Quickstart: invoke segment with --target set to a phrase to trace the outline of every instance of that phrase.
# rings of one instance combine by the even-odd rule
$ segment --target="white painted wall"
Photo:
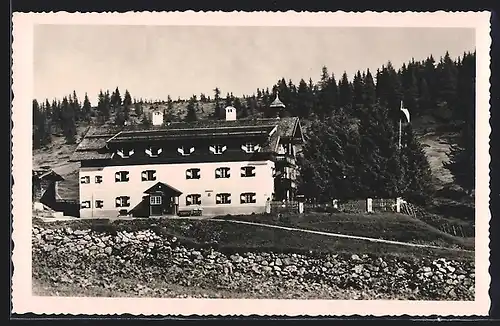
[[[111,166],[100,168],[84,167],[80,169],[80,176],[90,176],[91,184],[80,184],[80,202],[91,200],[91,208],[80,209],[80,217],[113,217],[118,215],[119,210],[124,209],[130,210],[140,203],[144,195],[144,191],[160,181],[165,183],[183,192],[179,199],[179,206],[181,210],[186,207],[186,194],[201,194],[201,205],[204,215],[223,214],[243,214],[264,212],[267,198],[271,198],[274,190],[274,183],[272,173],[275,163],[269,160],[257,162],[227,162],[205,163],[161,164],[122,166]],[[240,194],[245,192],[256,192],[256,204],[240,204]],[[231,193],[231,204],[215,204],[215,197],[217,193]],[[115,199],[119,196],[130,196],[130,207],[124,208],[115,208]],[[215,170],[219,167],[230,167],[231,178],[215,178]],[[141,181],[141,173],[145,170],[156,170],[156,181]],[[255,177],[241,177],[240,169],[244,166],[255,166]],[[129,171],[129,182],[115,182],[115,173],[119,171]],[[197,179],[186,179],[186,170],[191,168],[199,168],[201,177]],[[95,200],[103,200],[103,208],[95,208]],[[95,175],[103,176],[102,183],[95,184]]]
[[[154,126],[158,126],[162,125],[164,121],[163,120],[163,112],[160,110],[154,110],[152,114],[152,123]]]
[[[237,116],[236,108],[232,107],[233,106],[229,106],[225,108],[225,120],[228,121],[232,121],[236,120]]]

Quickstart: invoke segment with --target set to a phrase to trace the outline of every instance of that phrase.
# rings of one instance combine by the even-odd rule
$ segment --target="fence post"
[[[366,201],[366,210],[368,213],[372,213],[373,211],[372,198],[367,198]]]
[[[396,200],[396,212],[399,213],[401,212],[401,197],[397,197]]]

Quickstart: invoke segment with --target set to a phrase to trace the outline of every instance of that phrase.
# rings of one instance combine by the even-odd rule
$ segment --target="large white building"
[[[231,107],[226,107],[226,119],[199,121],[191,123],[181,122],[163,124],[163,116],[154,116],[152,127],[136,126],[110,127],[93,127],[78,146],[71,160],[82,162],[79,173],[80,183],[79,199],[81,204],[80,217],[113,217],[119,215],[146,216],[161,215],[176,215],[199,207],[204,215],[245,214],[264,212],[270,200],[293,199],[295,195],[297,170],[295,160],[297,148],[304,141],[299,118],[236,119],[236,110]],[[284,106],[277,96],[271,107],[279,108]]]

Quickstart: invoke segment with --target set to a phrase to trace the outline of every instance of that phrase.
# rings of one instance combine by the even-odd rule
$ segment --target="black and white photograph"
[[[489,15],[484,13],[440,14],[344,14],[202,13],[162,13],[90,14],[20,14],[14,19],[13,186],[14,242],[14,302],[25,312],[56,313],[197,313],[228,313],[307,314],[309,308],[317,313],[376,314],[382,310],[387,314],[484,314],[488,312],[489,134]],[[183,299],[170,306],[161,305],[164,299]]]

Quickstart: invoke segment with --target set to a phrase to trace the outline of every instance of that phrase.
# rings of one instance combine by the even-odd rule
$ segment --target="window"
[[[102,183],[102,181],[103,177],[99,175],[95,176],[95,183],[98,184]]]
[[[141,180],[144,181],[155,181],[156,179],[156,171],[154,170],[144,170],[146,171],[142,171],[141,176]]]
[[[228,147],[219,144],[215,144],[217,145],[209,146],[209,150],[214,154],[218,154],[219,155],[223,153],[227,148]]]
[[[130,197],[126,196],[119,196],[121,197],[116,197],[116,207],[129,207],[130,205]]]
[[[231,194],[227,193],[218,193],[220,194],[216,194],[216,204],[230,204],[231,202]]]
[[[254,177],[255,175],[255,167],[251,166],[246,166],[241,168],[241,177]]]
[[[81,184],[89,184],[90,182],[90,176],[85,176],[81,177]]]
[[[184,155],[182,156],[187,156],[193,153],[195,149],[194,147],[190,147],[188,150],[186,147],[179,147],[177,150],[179,154]]]
[[[92,207],[91,206],[91,202],[89,201],[82,201],[81,204],[81,208],[83,209]]]
[[[153,205],[161,205],[162,203],[162,197],[159,195],[151,195],[150,198],[150,204]]]
[[[186,170],[186,179],[200,179],[200,169],[198,168],[193,168]]]
[[[158,157],[162,152],[162,148],[156,147],[152,147],[145,149],[145,153],[150,157]]]
[[[122,158],[128,158],[134,154],[134,150],[132,148],[131,150],[121,149],[122,150],[117,150],[116,154],[120,156]]]
[[[98,208],[103,208],[103,201],[101,200],[96,200],[95,203],[95,207]]]
[[[129,172],[127,171],[120,171],[115,173],[115,182],[125,182],[129,181]]]
[[[215,178],[229,178],[230,176],[230,168],[228,167],[220,167],[215,170]]]
[[[259,150],[260,146],[254,143],[249,142],[241,146],[242,150],[246,152],[247,153],[253,153]]]
[[[240,196],[240,203],[243,204],[252,203],[256,203],[256,197],[255,199],[256,193],[252,193],[248,192],[250,193],[242,193]]]
[[[201,194],[188,194],[190,195],[186,195],[186,206],[195,205],[201,205]]]

